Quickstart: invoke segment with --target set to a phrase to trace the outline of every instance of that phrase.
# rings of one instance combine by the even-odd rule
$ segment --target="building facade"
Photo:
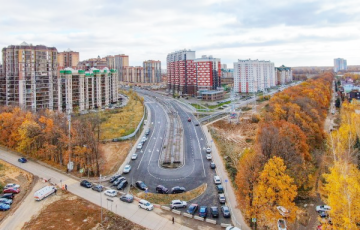
[[[57,102],[57,66],[58,62],[57,59],[58,53],[56,47],[47,47],[43,45],[34,45],[24,42],[19,45],[12,45],[2,49],[3,71],[3,76],[1,80],[0,95],[0,103],[4,105],[9,105],[18,106],[24,109],[28,109],[34,111],[41,109],[57,109],[53,107]]]
[[[346,60],[342,58],[337,58],[335,59],[334,60],[334,72],[338,72],[343,70],[347,70],[347,60]]]
[[[109,55],[105,57],[107,63],[107,67],[110,69],[115,69],[115,57],[110,55]]]
[[[277,67],[275,68],[276,72],[276,84],[278,85],[282,85],[293,81],[293,76],[292,71],[290,67],[287,67],[283,65],[279,67]]]
[[[124,76],[123,78],[124,72],[123,74],[124,68],[129,66],[129,56],[124,54],[118,54],[120,55],[115,55],[115,61],[114,59],[115,69],[117,69],[118,73],[119,81],[124,81]]]
[[[76,69],[79,62],[79,52],[71,51],[73,50],[68,49],[68,50],[61,52],[59,52],[57,58],[58,64],[58,68],[59,70],[62,69],[69,67],[70,68]]]
[[[134,66],[126,66],[122,68],[123,78],[123,82],[136,83],[141,83],[145,81],[144,78],[144,68],[140,66],[132,67]]]
[[[104,108],[108,107],[112,104],[118,103],[118,81],[117,70],[105,68],[101,70],[94,68],[90,69],[90,71],[78,70],[74,70],[70,68],[65,69],[60,71],[60,76],[58,79],[58,98],[59,98],[57,107],[59,111],[70,113],[75,112],[80,112],[91,109]]]
[[[161,61],[148,60],[143,62],[144,76],[144,83],[159,83],[162,81],[161,78]]]
[[[240,60],[234,63],[234,88],[235,92],[244,93],[250,93],[264,90],[268,88],[272,87],[276,85],[276,79],[275,72],[274,63],[267,61],[252,60],[248,59],[249,60]]]
[[[103,69],[108,67],[108,64],[106,58],[101,58],[99,55],[97,58],[93,58],[79,62],[77,69],[88,71],[90,71],[91,68]]]
[[[220,59],[216,58],[213,58],[210,54],[210,56],[203,55],[202,57],[194,60],[195,71],[196,81],[196,86],[197,86],[196,90],[211,90],[216,89],[221,86],[221,63]]]

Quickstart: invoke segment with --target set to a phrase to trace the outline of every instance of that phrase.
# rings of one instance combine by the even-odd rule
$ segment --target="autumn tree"
[[[296,208],[294,200],[297,195],[297,188],[292,177],[286,174],[286,167],[283,160],[279,157],[275,156],[268,161],[261,172],[256,187],[255,185],[254,194],[253,206],[251,211],[253,216],[257,218],[257,222],[259,226],[264,226],[275,230],[277,219],[282,218],[276,207],[278,206],[282,206],[289,210],[290,214],[287,220],[291,222],[295,220],[296,216]]]

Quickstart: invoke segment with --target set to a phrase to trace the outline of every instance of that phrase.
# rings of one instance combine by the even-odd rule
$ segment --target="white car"
[[[226,230],[240,230],[242,229],[232,226],[228,226],[227,228],[226,226]]]
[[[137,145],[137,149],[142,149],[143,145],[144,144],[140,143]]]
[[[286,221],[283,219],[279,219],[277,223],[278,227],[278,230],[287,230],[287,228]]]
[[[206,158],[207,160],[211,160],[212,159],[212,155],[210,154],[206,154]]]
[[[144,209],[148,211],[149,211],[153,210],[154,206],[149,202],[145,200],[140,200],[139,203],[139,207]]]
[[[131,166],[130,165],[126,165],[123,170],[123,173],[129,173],[131,170]]]
[[[117,196],[117,191],[115,190],[107,190],[103,193],[108,196],[113,197]]]
[[[14,183],[10,183],[8,184],[3,188],[5,189],[9,188],[20,189],[20,185]]]
[[[179,208],[185,208],[187,206],[187,202],[179,200],[172,200],[170,206],[172,209]]]
[[[221,178],[218,176],[214,176],[214,182],[216,185],[221,184]]]
[[[145,136],[143,138],[142,136],[141,143],[145,143],[147,139]]]
[[[323,211],[327,211],[331,210],[331,207],[327,205],[319,205],[321,206],[316,206],[316,211],[318,212]]]
[[[132,155],[131,159],[134,160],[136,160],[138,155],[136,153],[132,154]]]
[[[207,153],[211,153],[211,148],[209,146],[206,150]]]
[[[277,209],[281,215],[285,217],[288,216],[289,216],[290,212],[288,210],[282,206],[277,206]]]

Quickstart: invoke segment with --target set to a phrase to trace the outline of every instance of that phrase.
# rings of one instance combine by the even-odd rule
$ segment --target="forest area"
[[[294,200],[301,198],[306,198],[314,189],[316,182],[315,173],[319,167],[318,163],[321,156],[326,150],[326,144],[327,136],[324,131],[324,125],[331,99],[332,93],[331,87],[334,77],[332,73],[324,73],[316,77],[308,80],[296,86],[287,89],[274,95],[270,100],[261,115],[255,142],[252,148],[245,149],[239,160],[235,180],[238,202],[245,215],[246,219],[257,218],[257,227],[263,228],[276,229],[277,219],[282,218],[276,206],[283,206],[290,212],[286,220],[290,223],[295,222],[297,215],[297,207]]]
[[[65,171],[69,160],[69,154],[71,154],[71,161],[74,162],[74,170],[84,169],[83,172],[87,175],[94,176],[98,176],[100,171],[102,161],[99,146],[103,132],[107,135],[110,122],[122,124],[124,122],[128,125],[130,117],[129,112],[134,110],[134,104],[143,104],[143,100],[134,92],[130,92],[128,105],[116,111],[110,111],[117,116],[110,116],[108,111],[99,112],[98,116],[93,114],[73,116],[71,123],[70,140],[69,137],[69,128],[66,114],[56,111],[45,110],[34,113],[29,111],[24,111],[17,107],[10,107],[4,106],[0,107],[0,145],[21,153],[28,157],[40,160]],[[124,135],[127,132],[120,130],[120,134]],[[144,109],[135,107],[141,112]]]

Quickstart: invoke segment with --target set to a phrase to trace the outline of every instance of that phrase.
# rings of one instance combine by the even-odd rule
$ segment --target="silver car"
[[[130,165],[126,165],[123,170],[123,173],[129,173],[131,170],[131,166]]]

